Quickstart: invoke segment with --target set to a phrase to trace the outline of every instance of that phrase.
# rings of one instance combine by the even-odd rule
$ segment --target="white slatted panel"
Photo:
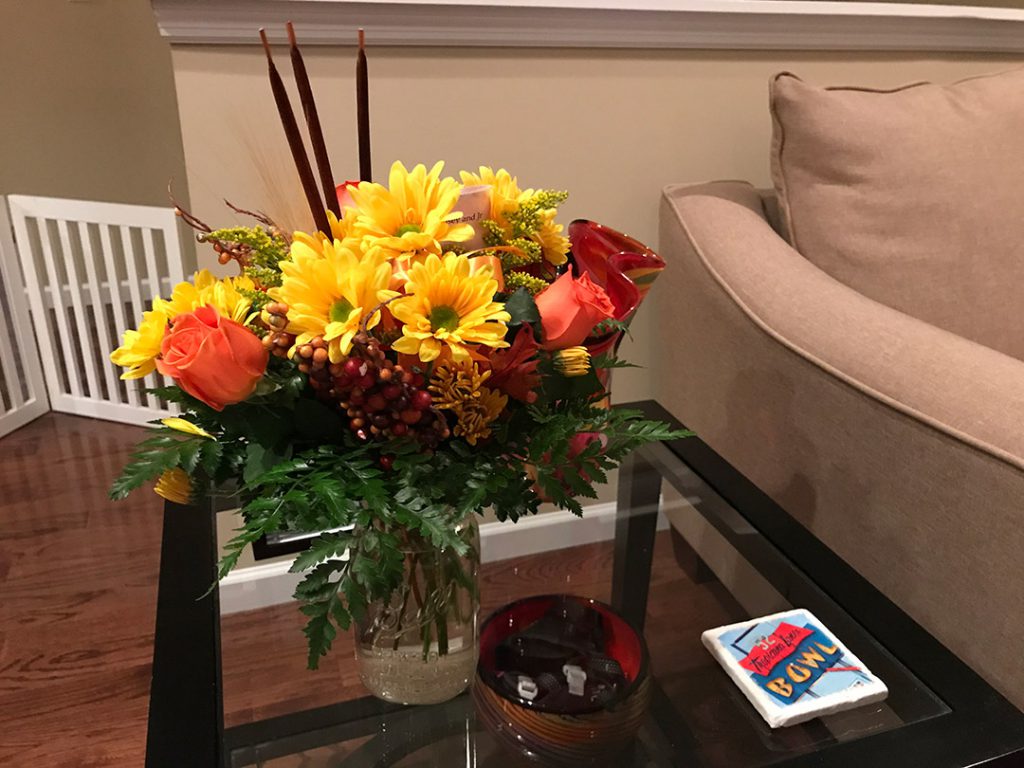
[[[49,410],[42,370],[32,329],[6,201],[0,196],[0,438],[41,415]]]
[[[136,327],[156,296],[168,296],[173,286],[184,278],[176,218],[173,209],[23,196],[8,197],[25,285],[49,396],[54,410],[138,424],[167,415],[175,409],[140,389],[168,383],[155,373],[140,381],[120,381],[121,370],[108,361],[110,351],[119,345],[124,330]]]

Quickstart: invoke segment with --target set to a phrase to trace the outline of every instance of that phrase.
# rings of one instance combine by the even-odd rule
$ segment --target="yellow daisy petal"
[[[169,417],[161,420],[163,425],[186,434],[214,439],[213,435],[203,429],[180,417]]]
[[[188,474],[179,468],[174,468],[164,472],[157,481],[154,490],[156,494],[171,502],[183,505],[189,503],[192,493],[191,481]]]
[[[155,370],[155,361],[160,352],[168,321],[166,315],[159,311],[144,312],[142,322],[137,330],[127,330],[123,335],[123,344],[110,355],[110,359],[115,365],[128,369],[121,375],[121,379],[128,380],[142,378]]]
[[[419,345],[419,359],[424,362],[429,362],[438,358],[441,351],[441,343],[436,339],[432,338],[428,338],[421,341]]]
[[[421,341],[410,336],[405,336],[393,342],[392,347],[393,350],[402,354],[414,355],[418,353]]]

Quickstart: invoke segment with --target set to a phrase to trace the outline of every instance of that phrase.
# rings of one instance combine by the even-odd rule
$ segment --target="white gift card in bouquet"
[[[772,728],[798,724],[820,716],[883,700],[889,693],[884,683],[876,677],[807,610],[793,610],[705,631],[701,640],[757,710]]]

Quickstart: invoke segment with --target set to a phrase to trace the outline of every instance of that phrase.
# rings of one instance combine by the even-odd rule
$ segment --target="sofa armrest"
[[[1024,590],[1020,590],[1024,543],[1024,363],[869,300],[820,271],[782,240],[764,219],[760,194],[747,184],[727,183],[692,189],[668,188],[662,203],[660,252],[669,263],[651,297],[660,334],[652,379],[656,398],[807,528],[1017,704],[1024,707],[1024,667],[1015,656],[1024,638]],[[978,625],[1000,638],[995,648],[981,648],[975,640]]]
[[[669,188],[664,199],[686,238],[683,245],[749,319],[774,340],[853,388],[954,438],[988,452],[1024,469],[1024,430],[1015,415],[1024,414],[1024,362],[968,340],[876,302],[830,277],[789,246],[757,211],[761,198],[755,189],[738,181],[711,186]]]

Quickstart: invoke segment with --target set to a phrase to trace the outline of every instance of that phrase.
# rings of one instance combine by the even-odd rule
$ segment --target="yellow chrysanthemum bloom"
[[[455,361],[469,360],[468,344],[479,344],[494,348],[508,347],[504,340],[510,316],[502,303],[493,301],[498,285],[489,267],[484,267],[472,272],[469,257],[450,253],[441,258],[432,254],[423,262],[410,266],[405,290],[407,295],[390,303],[391,314],[403,323],[403,336],[392,344],[392,348],[401,353],[419,356],[420,361],[428,362],[437,358],[445,345],[449,348]]]
[[[434,393],[434,407],[451,411],[456,415],[455,435],[462,437],[471,445],[490,436],[492,431],[490,427],[507,405],[508,396],[484,386],[484,382],[490,377],[490,371],[481,373],[475,363],[470,361],[464,363],[444,362],[436,368],[428,389]]]
[[[521,202],[535,194],[533,189],[519,190],[517,178],[512,176],[504,169],[500,169],[496,172],[489,167],[481,166],[476,174],[464,171],[460,173],[462,183],[467,186],[487,185],[491,187],[491,203],[490,218],[503,228],[509,226],[505,213],[516,209]]]
[[[590,354],[586,347],[580,346],[574,346],[556,351],[553,355],[553,365],[556,371],[567,377],[576,377],[585,375],[590,369]]]
[[[541,246],[543,258],[552,265],[559,266],[566,262],[570,244],[568,238],[562,235],[564,226],[555,222],[557,209],[545,209],[541,214],[540,226],[533,239]]]
[[[180,417],[169,417],[160,420],[163,425],[180,432],[190,435],[214,439],[212,435],[200,427]]]
[[[155,370],[155,361],[161,350],[161,344],[167,328],[168,318],[163,312],[154,310],[144,312],[142,321],[137,330],[126,330],[123,335],[122,345],[110,354],[110,359],[115,365],[129,369],[121,374],[121,379],[129,380],[142,378]]]
[[[360,239],[352,234],[354,223],[356,216],[353,209],[348,209],[353,211],[353,215],[344,217],[340,219],[336,218],[331,210],[325,211],[329,221],[332,233],[330,238],[320,232],[313,234],[297,231],[293,233],[292,241],[301,243],[322,256],[324,252],[324,244],[332,244],[337,241],[350,250],[357,251],[361,250],[360,245]]]
[[[244,323],[251,308],[251,300],[240,291],[255,291],[255,284],[250,278],[242,276],[219,279],[205,269],[195,273],[191,281],[181,282],[175,287],[169,300],[155,299],[153,303],[154,309],[163,312],[169,321],[181,314],[191,312],[202,306],[212,305],[222,317],[227,317],[240,323]]]
[[[372,312],[365,325],[368,329],[376,326],[380,318],[378,293],[387,290],[393,269],[382,249],[373,249],[367,254],[357,254],[337,241],[333,243],[322,242],[319,251],[315,250],[302,238],[292,242],[289,260],[280,262],[282,273],[282,286],[269,290],[271,297],[288,305],[288,332],[298,335],[290,353],[320,335],[328,344],[330,362],[339,362],[351,351],[352,341],[363,319]]]
[[[450,224],[459,214],[454,211],[462,186],[452,178],[439,178],[444,163],[438,161],[429,172],[422,163],[409,171],[399,162],[395,162],[390,170],[388,187],[367,181],[348,188],[356,208],[346,208],[345,220],[351,220],[352,235],[360,238],[366,251],[373,247],[381,248],[390,259],[434,253],[441,254],[441,242],[462,242],[473,236],[473,228],[467,224]]]
[[[191,498],[192,490],[190,478],[186,472],[179,468],[174,468],[164,472],[157,481],[153,491],[158,495],[169,501],[179,504],[187,504]]]

